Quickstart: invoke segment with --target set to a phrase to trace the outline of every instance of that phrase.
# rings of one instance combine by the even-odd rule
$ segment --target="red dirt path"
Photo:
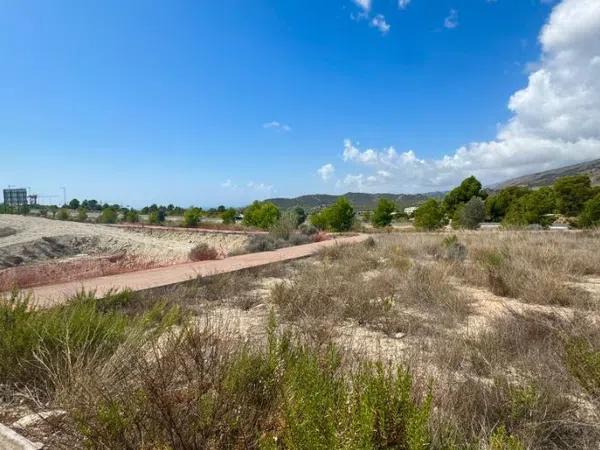
[[[249,254],[231,257],[221,260],[186,263],[177,265],[76,281],[37,287],[30,289],[35,304],[41,307],[47,307],[62,303],[82,290],[95,292],[97,297],[101,298],[111,291],[127,289],[138,291],[171,285],[191,280],[199,277],[203,277],[266,265],[273,263],[292,260],[310,256],[324,248],[341,244],[348,244],[361,242],[366,239],[367,235],[358,235],[309,244],[285,248],[274,251]]]

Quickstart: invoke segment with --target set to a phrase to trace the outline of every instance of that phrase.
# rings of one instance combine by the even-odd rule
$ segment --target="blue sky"
[[[312,0],[130,1],[0,0],[0,179],[3,185],[26,186],[41,194],[59,194],[65,185],[69,197],[90,198],[139,206],[153,202],[211,206],[221,204],[242,205],[256,198],[320,192],[371,191],[409,192],[444,189],[470,171],[490,182],[537,167],[544,168],[600,154],[595,142],[583,152],[538,154],[517,163],[500,163],[502,172],[481,164],[481,155],[449,170],[443,156],[455,160],[461,146],[504,143],[503,131],[524,112],[507,106],[512,95],[531,86],[531,76],[553,56],[553,47],[537,38],[558,2],[543,0],[413,0],[407,3],[396,0]],[[594,0],[563,0],[564,4],[583,4],[595,10]],[[466,152],[483,152],[487,150],[467,148]],[[581,142],[578,134],[568,142]]]

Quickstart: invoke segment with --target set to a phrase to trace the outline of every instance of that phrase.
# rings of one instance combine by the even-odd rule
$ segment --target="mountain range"
[[[366,193],[354,193],[350,192],[342,195],[319,194],[305,195],[294,198],[273,198],[266,200],[273,203],[283,210],[299,206],[308,210],[329,206],[335,202],[339,197],[344,196],[359,210],[373,210],[380,198],[385,198],[391,200],[401,209],[408,207],[419,205],[429,198],[442,199],[446,192],[434,192],[418,194]],[[539,187],[553,184],[556,179],[565,176],[584,174],[589,175],[594,185],[600,184],[600,159],[546,171],[526,175],[489,186],[489,190],[497,190],[511,186]]]

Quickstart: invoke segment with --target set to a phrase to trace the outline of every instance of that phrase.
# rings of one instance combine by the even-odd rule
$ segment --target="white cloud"
[[[274,186],[266,183],[250,181],[245,184],[239,185],[235,183],[230,179],[228,179],[221,184],[221,188],[228,189],[233,191],[246,192],[253,192],[270,194],[270,193],[275,191]]]
[[[273,129],[281,131],[287,132],[291,131],[291,127],[289,125],[281,123],[277,121],[270,121],[272,122],[265,123],[263,124],[263,128],[268,129]]]
[[[221,183],[221,187],[228,189],[237,189],[237,185],[234,184],[231,179],[227,179],[225,182]]]
[[[404,9],[407,8],[411,1],[412,0],[399,0],[398,3],[398,5],[400,9]]]
[[[458,11],[454,9],[451,9],[448,16],[444,19],[444,27],[448,29],[453,29],[457,27],[458,25]]]
[[[365,12],[369,12],[371,8],[371,0],[354,0],[354,3],[364,10]]]
[[[371,19],[370,24],[372,27],[377,28],[382,34],[386,34],[390,31],[390,26],[386,21],[384,16],[380,14],[377,14],[376,16]]]
[[[462,178],[474,174],[486,184],[491,184],[507,178],[549,169],[600,157],[600,0],[564,0],[555,6],[547,23],[540,33],[542,52],[538,66],[533,68],[526,87],[514,93],[507,104],[513,115],[508,122],[500,127],[496,139],[491,141],[470,143],[438,159],[421,159],[411,150],[400,153],[393,148],[361,150],[348,139],[344,141],[342,156],[346,163],[371,168],[373,175],[360,174],[344,178],[341,183],[350,183],[365,189],[387,187],[391,190],[409,192],[446,189],[458,183]],[[380,178],[377,172],[382,170],[390,173],[390,177]]]
[[[324,165],[317,170],[318,175],[322,178],[323,181],[328,181],[333,175],[335,171],[335,167],[331,164],[330,163]]]
[[[252,181],[251,181],[247,183],[246,187],[254,191],[259,192],[267,193],[271,193],[274,189],[273,185],[271,185],[263,183],[259,183]]]

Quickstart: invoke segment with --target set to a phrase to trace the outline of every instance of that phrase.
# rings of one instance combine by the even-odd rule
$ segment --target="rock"
[[[67,411],[61,410],[52,410],[38,413],[31,414],[23,417],[17,421],[12,424],[12,427],[22,429],[30,427],[38,424],[51,418],[56,417],[61,417],[65,415]]]
[[[401,339],[405,337],[406,335],[406,333],[398,332],[399,333],[395,333],[394,336],[395,339]]]

